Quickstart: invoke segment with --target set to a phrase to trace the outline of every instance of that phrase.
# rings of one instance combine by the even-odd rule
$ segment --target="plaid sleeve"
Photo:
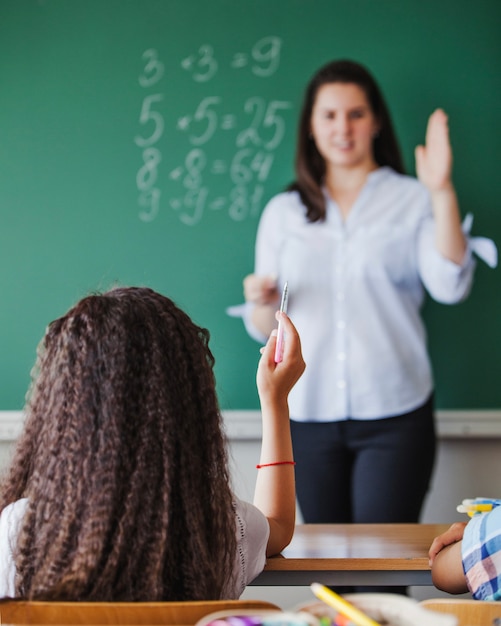
[[[474,598],[478,600],[501,600],[501,507],[497,507],[490,512],[474,516],[466,526],[462,543],[462,560],[467,584]]]

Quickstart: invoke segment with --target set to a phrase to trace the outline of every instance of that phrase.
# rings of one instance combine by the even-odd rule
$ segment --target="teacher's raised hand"
[[[442,109],[436,109],[429,118],[426,134],[426,146],[417,146],[415,151],[416,161],[416,169],[419,180],[425,185],[430,193],[436,228],[436,235],[435,244],[438,251],[443,257],[458,265],[462,264],[466,249],[466,242],[462,231],[460,213],[455,190],[451,180],[452,166],[452,152],[449,139],[448,120],[447,116]]]
[[[436,109],[429,118],[426,133],[425,146],[420,145],[416,147],[415,151],[416,165],[416,172],[419,179],[429,190],[431,193],[446,189],[451,186],[452,158],[452,152],[449,137],[448,118],[445,112],[441,109]]]

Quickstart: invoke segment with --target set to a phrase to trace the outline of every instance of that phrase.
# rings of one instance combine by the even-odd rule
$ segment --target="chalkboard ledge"
[[[439,439],[447,439],[462,438],[466,439],[501,438],[501,410],[472,409],[468,410],[437,410],[437,429]],[[227,434],[230,440],[259,440],[261,436],[261,420],[259,411],[225,411],[224,416]]]
[[[501,409],[471,409],[467,410],[437,410],[437,417],[438,435],[440,439],[449,439],[460,438],[464,439],[501,438]],[[229,410],[223,412],[225,426],[228,438],[233,441],[244,440],[259,440],[261,436],[261,417],[259,411],[251,410]],[[23,423],[23,411],[0,411],[0,441],[5,442],[15,441],[21,432]]]

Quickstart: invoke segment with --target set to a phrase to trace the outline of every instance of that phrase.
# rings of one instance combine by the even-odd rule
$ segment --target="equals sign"
[[[231,67],[236,68],[241,68],[246,66],[248,62],[248,58],[247,54],[243,53],[236,53],[233,58],[231,65]]]
[[[209,208],[212,210],[219,210],[223,208],[226,203],[226,198],[222,197],[219,197],[214,200],[209,204]]]
[[[212,167],[212,173],[215,174],[222,174],[226,172],[227,171],[227,167],[225,162],[221,160],[217,160],[213,162]]]
[[[235,127],[236,123],[236,119],[235,115],[231,114],[225,114],[222,118],[221,124],[221,128],[224,130],[230,130]]]

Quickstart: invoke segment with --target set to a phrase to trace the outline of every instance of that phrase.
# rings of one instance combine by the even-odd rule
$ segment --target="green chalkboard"
[[[501,241],[499,162],[500,43],[501,7],[499,0],[350,0],[0,0],[0,409],[21,409],[38,342],[47,324],[83,295],[118,283],[149,285],[172,297],[199,323],[211,329],[221,404],[225,409],[257,408],[254,380],[259,347],[246,334],[240,321],[226,316],[226,308],[242,301],[241,278],[252,270],[256,227],[264,203],[291,180],[297,115],[304,85],[315,69],[332,58],[349,57],[368,65],[377,77],[390,104],[409,172],[414,172],[413,147],[422,140],[428,114],[438,105],[449,113],[455,157],[455,180],[463,210],[475,213],[474,232]],[[455,308],[427,303],[426,312],[440,408],[501,407],[501,297],[498,272],[479,265],[471,299]]]

